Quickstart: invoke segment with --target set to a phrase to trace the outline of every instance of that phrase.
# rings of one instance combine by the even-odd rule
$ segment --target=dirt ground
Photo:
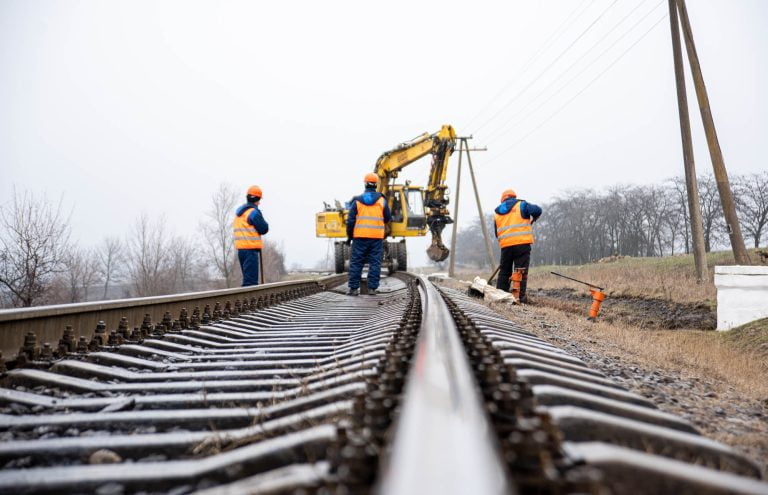
[[[682,416],[692,422],[704,435],[729,445],[746,455],[762,467],[764,476],[768,477],[768,384],[765,379],[768,374],[768,360],[751,350],[742,350],[729,345],[714,332],[700,330],[714,328],[714,316],[709,306],[629,297],[616,297],[606,302],[598,322],[588,322],[585,317],[590,301],[589,296],[570,289],[548,289],[530,292],[533,303],[525,305],[491,304],[492,308],[508,317],[529,331],[578,357],[631,390],[650,399],[662,410]],[[457,281],[446,281],[446,285],[463,288]]]
[[[717,325],[716,313],[705,303],[681,303],[668,300],[620,295],[610,296],[601,304],[601,318],[609,322],[620,321],[643,328],[677,329],[684,328],[689,329],[714,330]],[[587,291],[568,288],[558,289],[534,289],[530,291],[530,296],[541,304],[577,314],[586,314],[592,302],[591,296]]]

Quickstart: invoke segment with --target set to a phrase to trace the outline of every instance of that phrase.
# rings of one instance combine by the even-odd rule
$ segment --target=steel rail
[[[567,352],[525,330],[525,321],[503,316],[457,290],[436,287],[407,273],[383,279],[380,296],[347,297],[340,288],[323,292],[291,288],[262,298],[262,303],[204,310],[210,317],[164,321],[125,335],[125,324],[107,339],[102,326],[87,349],[71,348],[71,331],[56,356],[36,354],[0,374],[0,493],[195,493],[239,495],[265,491],[323,493],[580,493],[589,494],[724,493],[768,494],[758,466],[732,449],[701,436],[694,425],[655,406]]]
[[[426,493],[457,494],[475,493],[490,494],[513,493],[485,411],[455,324],[445,303],[433,285],[422,278],[420,288],[423,308],[422,321],[413,364],[408,375],[401,414],[397,422],[391,456],[382,465],[378,492],[382,494],[422,494]]]
[[[341,290],[290,292],[265,304],[211,314],[210,323],[181,327],[181,316],[170,329],[164,321],[120,342],[106,341],[103,327],[94,337],[95,345],[81,351],[63,346],[57,356],[37,354],[0,375],[0,493],[86,493],[116,490],[122,493],[184,493],[219,486],[222,493],[250,493],[249,484],[283,486],[285,491],[323,486],[354,494],[369,486],[375,474],[368,452],[383,450],[391,418],[399,400],[421,320],[419,292],[410,276],[382,280],[380,296],[346,297]]]
[[[177,316],[183,307],[191,312],[193,306],[203,307],[227,300],[274,297],[293,290],[322,290],[343,283],[346,275],[334,275],[317,279],[306,279],[294,281],[280,282],[254,286],[149,297],[25,308],[0,310],[0,350],[6,359],[12,359],[21,347],[25,337],[30,331],[36,334],[38,344],[47,342],[53,345],[58,341],[65,327],[69,325],[76,329],[89,329],[90,333],[100,321],[106,322],[107,328],[116,328],[122,317],[126,317],[131,327],[140,325],[146,314],[150,314],[155,321],[160,321],[166,311]]]
[[[650,401],[617,385],[604,375],[588,368],[585,363],[514,324],[515,317],[504,319],[491,309],[455,289],[439,288],[459,326],[459,331],[489,408],[490,416],[513,478],[521,491],[549,492],[546,487],[557,493],[604,493],[606,489],[615,494],[768,494],[768,483],[763,482],[760,466],[732,448],[702,436],[693,425],[682,419],[661,411]]]

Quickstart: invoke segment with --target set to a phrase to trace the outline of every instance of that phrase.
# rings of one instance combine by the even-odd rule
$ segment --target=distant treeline
[[[540,203],[534,198],[520,197],[542,206],[544,213],[534,227],[536,242],[531,260],[537,264],[582,264],[615,255],[638,256],[660,256],[691,252],[691,234],[684,178],[673,178],[662,184],[645,186],[629,185],[616,185],[605,190],[579,189],[567,191],[548,203]],[[768,237],[768,172],[730,177],[741,227],[747,246],[759,247]],[[716,183],[710,174],[698,178],[706,251],[729,247],[729,239]],[[478,220],[460,231],[457,238],[457,263],[479,267],[488,264]],[[486,218],[498,257],[498,250],[493,232],[493,216],[489,213]]]
[[[139,215],[126,237],[106,237],[98,245],[85,247],[72,239],[69,217],[64,212],[61,201],[54,205],[45,197],[38,197],[29,192],[15,192],[11,200],[0,205],[0,307],[19,307],[96,300],[114,296],[116,287],[122,288],[120,297],[140,297],[230,287],[240,284],[239,266],[233,244],[231,226],[239,196],[231,186],[222,185],[212,196],[210,208],[193,235],[185,236],[175,234],[163,216],[152,218],[145,214]],[[265,281],[278,281],[286,272],[283,246],[267,241],[263,250]]]

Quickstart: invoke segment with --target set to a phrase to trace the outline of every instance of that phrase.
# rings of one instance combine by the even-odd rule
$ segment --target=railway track
[[[65,329],[60,341],[41,346],[28,333],[35,325],[25,323],[26,341],[0,380],[0,493],[91,493],[108,494],[367,493],[768,493],[757,466],[730,448],[702,437],[690,423],[660,411],[643,397],[630,393],[575,358],[541,340],[462,293],[407,274],[384,278],[378,296],[345,297],[338,278],[263,286],[246,293],[240,289],[132,304],[132,322],[117,316],[128,309],[106,304],[101,312],[91,305],[82,310],[110,315],[111,323],[96,324],[94,336],[75,338],[85,328]],[[38,325],[49,333],[68,316],[36,314]],[[70,321],[96,321],[78,314],[77,308],[68,308]],[[14,321],[7,312],[0,321]]]

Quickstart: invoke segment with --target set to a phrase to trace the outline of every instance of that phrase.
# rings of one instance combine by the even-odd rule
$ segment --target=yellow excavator
[[[387,237],[402,237],[400,241],[385,241],[382,267],[387,267],[390,273],[407,270],[407,254],[405,238],[426,235],[428,230],[432,236],[431,246],[426,250],[429,258],[435,261],[443,261],[449,256],[449,249],[442,243],[441,234],[445,226],[453,222],[447,209],[448,202],[446,182],[449,158],[456,146],[456,132],[452,126],[444,124],[440,130],[433,134],[425,133],[380,155],[373,170],[380,178],[377,190],[383,194],[387,201],[392,214],[392,220],[387,227]],[[324,210],[316,214],[316,237],[345,239],[348,207],[336,201],[334,207],[325,202]],[[409,181],[400,184],[396,180],[400,170],[428,154],[432,156],[428,185],[424,187],[411,185]],[[336,274],[345,272],[349,269],[350,247],[343,240],[334,242],[334,260]]]

